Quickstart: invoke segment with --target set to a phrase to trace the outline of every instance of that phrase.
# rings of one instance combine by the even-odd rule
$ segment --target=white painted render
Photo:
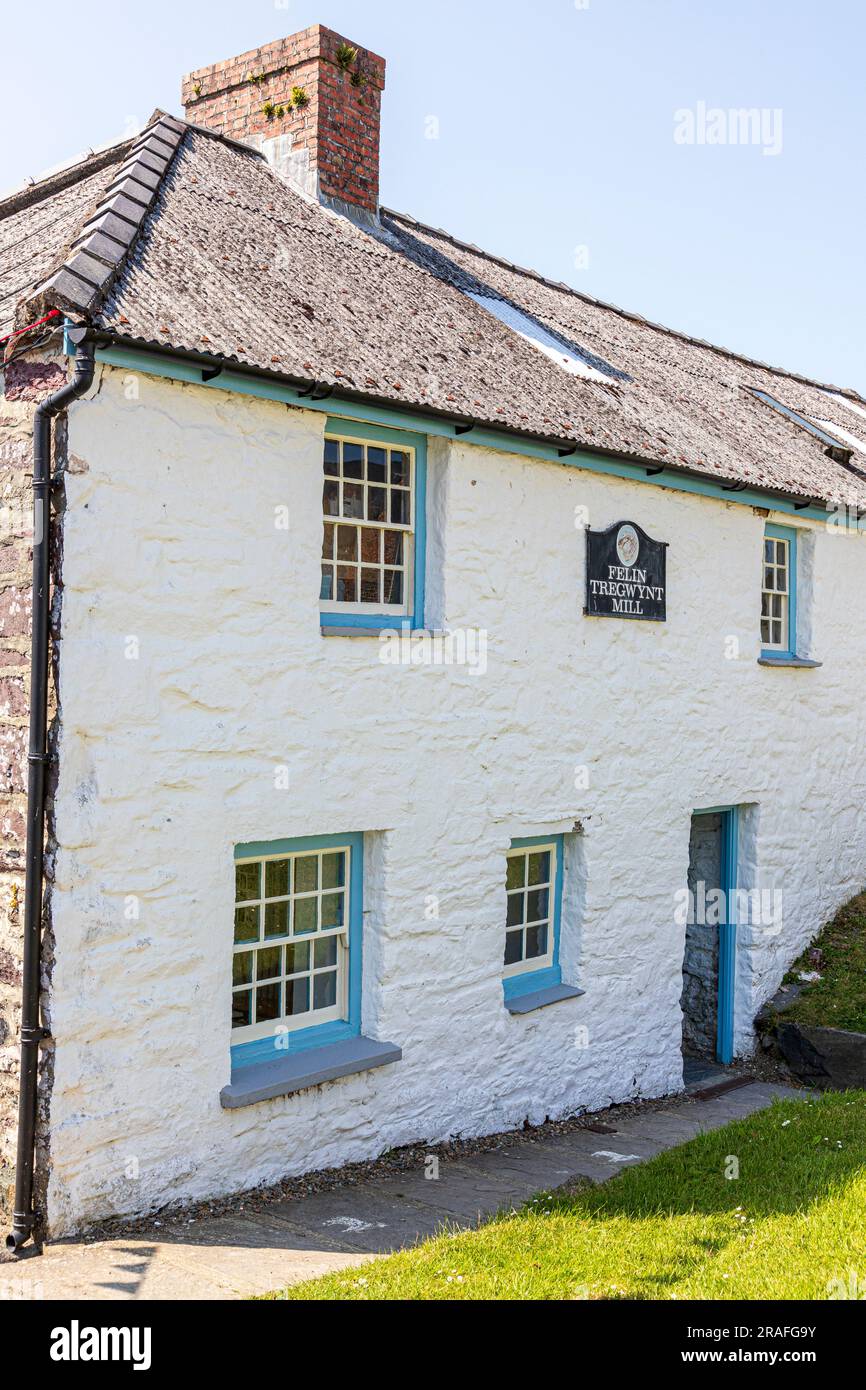
[[[764,517],[750,508],[457,443],[429,442],[428,620],[432,626],[487,630],[487,669],[382,666],[377,638],[321,637],[318,613],[324,415],[105,368],[90,398],[72,407],[64,539],[56,873],[50,896],[57,951],[49,1001],[57,1061],[51,1107],[49,1225],[59,1235],[112,1213],[132,1213],[374,1156],[405,1142],[481,1134],[680,1088],[683,931],[673,914],[686,875],[692,810],[741,803],[741,884],[783,889],[782,929],[740,928],[735,1042],[747,1051],[752,1017],[796,952],[866,877],[863,582],[866,543],[804,522],[799,618],[818,670],[767,669],[757,664]],[[223,1111],[218,1097],[229,1076],[234,844],[350,830],[366,832],[363,1031],[403,1047],[401,1063],[240,1110]],[[520,1017],[505,1011],[501,989],[506,852],[513,837],[566,832],[562,957],[564,978],[586,994]],[[584,540],[575,507],[597,528],[626,517],[669,544],[666,624],[584,618]],[[275,790],[275,769],[289,767],[289,790]],[[289,505],[290,530],[275,526],[276,509]]]

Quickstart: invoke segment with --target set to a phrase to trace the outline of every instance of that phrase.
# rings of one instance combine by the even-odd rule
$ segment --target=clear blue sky
[[[866,391],[866,277],[863,266],[866,6],[859,0],[443,0],[419,5],[402,0],[154,0],[130,5],[43,0],[42,4],[6,6],[3,20],[5,131],[0,166],[0,189],[6,189],[94,144],[104,143],[159,106],[178,114],[181,74],[321,21],[386,57],[381,190],[383,202],[605,300],[778,365]],[[765,156],[760,144],[679,144],[674,139],[675,111],[697,111],[701,101],[709,108],[782,111],[782,152]],[[439,119],[439,139],[425,138],[431,115]],[[588,265],[575,263],[578,247],[587,247]]]

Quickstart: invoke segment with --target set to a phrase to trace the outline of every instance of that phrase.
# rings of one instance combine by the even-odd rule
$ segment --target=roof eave
[[[573,436],[542,435],[520,430],[508,424],[486,421],[429,405],[401,401],[369,391],[358,391],[346,386],[312,377],[296,376],[242,363],[235,359],[161,344],[120,334],[105,328],[93,328],[89,334],[99,347],[113,346],[144,353],[153,357],[166,357],[202,367],[284,386],[313,398],[317,388],[324,388],[326,394],[317,398],[398,411],[418,418],[419,422],[431,417],[454,426],[456,438],[475,430],[492,431],[547,449],[554,449],[564,458],[577,452],[620,461],[646,470],[649,477],[667,473],[705,484],[714,484],[721,490],[732,494],[745,491],[766,497],[770,505],[775,497],[800,510],[811,508],[823,510],[834,504],[828,499],[747,482],[663,459],[601,446]]]

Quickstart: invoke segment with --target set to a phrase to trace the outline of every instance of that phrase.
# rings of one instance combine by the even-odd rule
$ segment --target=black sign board
[[[586,605],[584,611],[589,616],[607,616],[648,621],[666,621],[666,542],[655,541],[635,522],[621,521],[604,530],[595,531],[588,528],[586,532]]]

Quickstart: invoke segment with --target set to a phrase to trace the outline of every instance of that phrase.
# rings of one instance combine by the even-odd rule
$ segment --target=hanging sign
[[[586,529],[586,605],[584,611],[588,616],[607,616],[646,621],[666,621],[666,552],[668,543],[654,540],[635,522],[622,521],[614,524],[605,530]]]

